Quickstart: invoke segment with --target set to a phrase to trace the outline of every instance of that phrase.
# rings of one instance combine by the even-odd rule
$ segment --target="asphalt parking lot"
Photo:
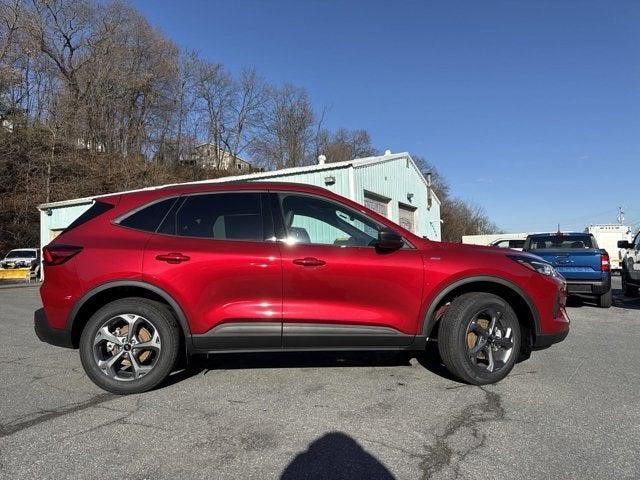
[[[0,478],[178,478],[307,479],[543,478],[640,478],[640,300],[623,298],[617,290],[612,309],[604,310],[578,303],[569,309],[573,329],[567,340],[517,365],[509,377],[499,384],[482,388],[464,385],[448,378],[433,362],[398,354],[298,354],[224,355],[198,361],[190,370],[175,374],[168,383],[153,392],[120,398],[97,389],[85,376],[76,351],[57,348],[39,342],[32,330],[32,312],[41,305],[37,288],[0,288]]]

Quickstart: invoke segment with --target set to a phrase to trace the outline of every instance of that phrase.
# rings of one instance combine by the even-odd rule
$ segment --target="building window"
[[[416,207],[404,204],[399,202],[398,206],[399,208],[399,224],[404,228],[412,232],[412,233],[416,233],[415,226],[416,220]]]
[[[364,206],[368,208],[385,217],[389,218],[389,205],[390,199],[373,193],[365,191],[364,194]]]

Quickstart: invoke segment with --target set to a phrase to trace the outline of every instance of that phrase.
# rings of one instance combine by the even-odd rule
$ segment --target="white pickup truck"
[[[25,268],[36,269],[39,263],[39,249],[35,248],[23,248],[19,249],[10,250],[5,257],[0,262],[0,267],[4,269]]]
[[[617,246],[625,251],[622,261],[622,285],[623,293],[627,296],[637,296],[640,285],[640,230],[632,241],[622,240],[618,242]]]
[[[629,241],[633,238],[630,227],[622,224],[597,224],[586,227],[585,232],[594,236],[600,248],[606,250],[610,258],[610,267],[612,272],[620,272],[622,268],[622,262],[625,252],[617,246],[619,241]]]

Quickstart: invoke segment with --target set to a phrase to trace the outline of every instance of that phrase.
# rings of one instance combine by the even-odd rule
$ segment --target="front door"
[[[296,193],[280,193],[272,197],[284,242],[280,242],[283,270],[283,343],[285,347],[377,347],[409,345],[413,340],[421,303],[423,279],[423,264],[421,254],[407,243],[405,248],[389,252],[380,251],[375,246],[381,225],[362,214],[333,201],[316,196]]]
[[[189,321],[195,347],[205,349],[281,347],[281,328],[282,278],[279,248],[275,242],[265,240],[273,236],[270,210],[266,202],[266,194],[251,192],[217,193],[191,195],[180,200],[169,213],[156,233],[152,235],[144,252],[143,278],[168,292],[182,306]]]

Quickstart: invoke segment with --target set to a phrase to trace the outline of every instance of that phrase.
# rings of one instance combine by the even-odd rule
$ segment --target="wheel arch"
[[[483,292],[495,294],[505,299],[514,309],[520,322],[528,331],[528,339],[529,345],[533,345],[536,337],[539,333],[539,314],[535,305],[528,295],[518,286],[511,282],[502,278],[493,276],[472,276],[461,279],[449,284],[441,289],[431,302],[423,320],[422,333],[425,337],[431,337],[436,334],[439,320],[437,313],[441,307],[464,293],[473,292]]]
[[[164,303],[174,315],[178,322],[187,351],[191,351],[191,334],[187,318],[183,310],[175,299],[161,288],[147,282],[135,280],[118,280],[105,283],[93,288],[82,296],[74,305],[67,318],[67,329],[71,334],[71,340],[74,348],[78,348],[80,336],[84,327],[93,313],[106,304],[116,299],[130,297],[140,297]]]

